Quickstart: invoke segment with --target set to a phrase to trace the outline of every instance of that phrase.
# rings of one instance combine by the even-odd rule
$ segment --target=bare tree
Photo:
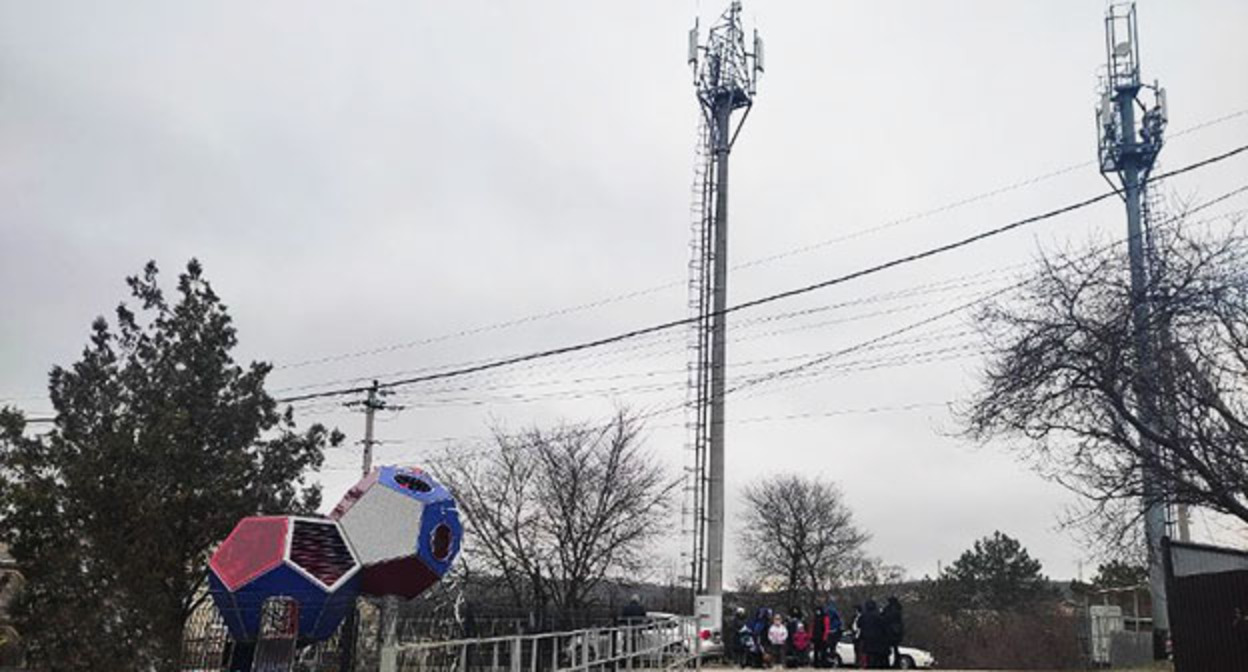
[[[1145,480],[1152,477],[1159,485],[1148,497],[1206,507],[1248,521],[1248,265],[1248,243],[1239,228],[1194,231],[1175,227],[1152,232],[1149,287],[1142,297],[1133,298],[1125,249],[1117,248],[1043,258],[1039,274],[1027,285],[1021,302],[989,306],[977,319],[992,349],[981,386],[967,412],[969,434],[976,439],[1019,438],[1025,454],[1040,472],[1086,496],[1110,545],[1138,529],[1139,499],[1146,495]],[[1136,300],[1148,301],[1152,319],[1146,327],[1154,361],[1142,365],[1134,358],[1132,316]],[[1143,408],[1141,398],[1158,398],[1157,408]],[[1147,441],[1160,449],[1148,451]]]
[[[622,411],[607,425],[565,425],[550,429],[533,428],[514,435],[496,429],[494,451],[444,459],[438,468],[454,492],[468,527],[467,542],[480,570],[500,576],[516,606],[536,609],[540,615],[550,605],[563,614],[575,613],[592,602],[594,590],[608,577],[634,574],[645,566],[650,543],[666,531],[670,497],[677,484],[641,444],[638,421]]]
[[[759,481],[746,487],[743,496],[746,508],[739,537],[743,557],[759,581],[784,589],[790,601],[801,600],[807,604],[822,599],[863,564],[863,547],[870,536],[857,528],[838,488],[831,482],[818,478],[784,474]]]

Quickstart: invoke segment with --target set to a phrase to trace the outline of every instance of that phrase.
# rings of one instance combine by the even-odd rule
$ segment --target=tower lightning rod
[[[748,48],[741,18],[741,2],[734,0],[710,29],[703,44],[697,25],[690,31],[688,60],[693,70],[697,96],[707,127],[708,187],[703,216],[703,226],[710,229],[700,238],[710,244],[710,250],[703,250],[705,260],[711,262],[701,267],[703,292],[696,305],[700,316],[709,318],[709,357],[699,357],[697,362],[704,385],[700,385],[694,402],[700,410],[709,406],[709,413],[697,413],[700,435],[706,437],[705,474],[695,474],[699,478],[705,478],[705,501],[697,504],[705,518],[705,581],[700,588],[704,594],[719,599],[723,591],[724,521],[724,478],[726,358],[726,321],[728,265],[728,202],[729,154],[753,102],[758,75],[763,71],[763,44],[756,32]],[[742,111],[734,127],[733,112]]]
[[[1163,145],[1163,133],[1168,120],[1165,91],[1157,85],[1142,85],[1140,79],[1138,33],[1135,4],[1110,4],[1105,19],[1107,67],[1101,88],[1101,100],[1097,110],[1099,169],[1108,177],[1115,174],[1120,180],[1127,213],[1132,309],[1133,345],[1137,371],[1132,387],[1142,423],[1153,427],[1161,419],[1154,384],[1157,372],[1153,347],[1155,330],[1150,323],[1149,276],[1142,206],[1148,176]],[[1154,634],[1154,658],[1164,657],[1169,628],[1162,540],[1166,535],[1166,498],[1153,465],[1163,460],[1160,447],[1141,435],[1140,440],[1145,458],[1142,465],[1144,516]],[[1143,90],[1152,91],[1151,106],[1140,98]],[[1137,106],[1143,113],[1138,126],[1136,119]]]

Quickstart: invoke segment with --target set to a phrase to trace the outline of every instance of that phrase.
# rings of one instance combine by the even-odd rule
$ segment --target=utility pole
[[[1156,330],[1151,323],[1149,276],[1145,247],[1147,233],[1142,208],[1148,177],[1163,143],[1162,135],[1167,121],[1165,91],[1156,85],[1142,85],[1140,79],[1138,34],[1135,4],[1110,5],[1105,19],[1107,68],[1102,88],[1102,98],[1097,111],[1100,170],[1105,176],[1116,175],[1120,180],[1127,211],[1134,351],[1137,366],[1132,388],[1141,423],[1147,427],[1158,427],[1159,415],[1155,387],[1157,368],[1154,360],[1153,341]],[[1149,562],[1149,581],[1152,603],[1155,657],[1163,657],[1169,630],[1162,541],[1166,534],[1166,503],[1153,466],[1164,460],[1159,447],[1144,436],[1139,436],[1143,453],[1143,497],[1145,532]],[[1153,92],[1153,105],[1147,106],[1140,99],[1141,90]],[[1136,117],[1137,105],[1144,111],[1137,129]]]
[[[695,535],[692,579],[694,591],[713,598],[694,602],[698,615],[705,613],[718,625],[723,583],[724,527],[724,423],[725,419],[728,246],[728,167],[730,150],[752,106],[758,76],[763,70],[762,42],[756,32],[749,49],[741,20],[741,2],[734,0],[708,32],[705,44],[701,44],[697,25],[690,31],[688,61],[694,72],[697,95],[703,115],[703,159],[700,218],[694,233],[694,258],[691,263],[691,303],[697,317],[695,359],[690,383],[694,421],[695,478],[694,515],[698,529]],[[744,110],[734,127],[733,112]]]
[[[372,471],[373,453],[374,446],[379,443],[374,437],[375,413],[379,410],[403,410],[404,406],[387,403],[382,397],[389,394],[388,390],[383,390],[380,386],[378,380],[373,380],[365,401],[348,402],[347,407],[363,407],[365,415],[365,432],[363,441],[362,462],[362,475],[366,476]]]
[[[365,430],[362,455],[362,476],[367,477],[372,470],[374,446],[381,442],[375,438],[375,413],[380,410],[402,411],[405,406],[386,403],[383,397],[389,395],[389,390],[381,389],[379,381],[374,380],[368,390],[366,400],[350,402],[346,406],[353,407],[362,406],[365,414]],[[392,672],[397,669],[398,613],[398,601],[394,596],[386,596],[381,606],[381,624],[382,644],[379,665],[380,672]],[[353,648],[358,626],[358,611],[353,608],[343,629],[351,633],[351,645]],[[343,662],[343,669],[353,669],[354,662],[352,654],[347,653]]]

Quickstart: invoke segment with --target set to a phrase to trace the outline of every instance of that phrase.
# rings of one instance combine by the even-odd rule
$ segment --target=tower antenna
[[[756,31],[748,42],[741,20],[741,2],[735,0],[709,29],[703,42],[697,23],[689,33],[688,58],[700,107],[698,158],[694,184],[689,296],[691,313],[697,318],[691,328],[688,397],[690,441],[693,457],[689,488],[692,529],[691,586],[695,595],[695,612],[706,625],[720,626],[723,585],[724,527],[724,402],[726,379],[726,322],[728,254],[728,180],[729,154],[753,104],[758,78],[764,68],[763,43]]]
[[[1120,181],[1127,214],[1132,304],[1133,349],[1137,364],[1133,392],[1143,425],[1155,426],[1162,420],[1154,387],[1157,371],[1154,348],[1155,329],[1150,330],[1150,275],[1157,271],[1148,264],[1152,237],[1146,212],[1148,179],[1163,145],[1163,133],[1168,120],[1165,91],[1157,85],[1141,84],[1137,18],[1135,3],[1109,5],[1105,20],[1106,70],[1101,82],[1101,99],[1097,109],[1099,169],[1112,182],[1111,175]],[[1166,497],[1157,480],[1155,464],[1163,459],[1160,447],[1142,435],[1139,439],[1145,455],[1143,470],[1143,503],[1153,621],[1155,658],[1163,657],[1169,631],[1162,540],[1166,535]],[[1145,101],[1144,92],[1151,92],[1151,101]],[[1144,111],[1137,125],[1137,109]]]

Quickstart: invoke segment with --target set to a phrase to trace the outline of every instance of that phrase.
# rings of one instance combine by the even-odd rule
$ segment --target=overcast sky
[[[727,1],[677,2],[79,2],[0,0],[0,400],[41,416],[50,408],[43,391],[50,366],[75,360],[95,315],[109,314],[125,293],[123,278],[154,258],[170,278],[196,256],[238,323],[241,357],[275,361],[274,394],[547,348],[684,316],[697,108],[685,59],[686,31],[700,13],[704,27]],[[1102,1],[753,2],[745,6],[745,20],[767,38],[767,72],[732,157],[731,248],[733,302],[826,278],[1098,193],[1106,187],[1095,167],[1095,71],[1104,60]],[[1073,577],[1088,552],[1056,525],[1073,496],[1034,475],[1002,446],[976,447],[962,440],[950,408],[975,388],[979,361],[967,317],[958,314],[871,350],[835,360],[818,375],[764,384],[729,398],[727,456],[730,536],[741,485],[768,474],[799,471],[839,482],[878,555],[921,577],[997,528],[1020,539],[1055,577]],[[1107,203],[933,260],[733,316],[728,357],[737,381],[886,333],[1012,282],[1041,247],[1107,242],[1126,229],[1120,203]],[[512,427],[603,418],[620,404],[649,411],[684,399],[685,334],[681,332],[436,385],[413,387],[391,399],[409,408],[380,418],[378,460],[418,463],[450,444],[474,451],[491,423]],[[1143,73],[1169,89],[1172,139],[1160,161],[1173,168],[1248,141],[1248,113],[1182,134],[1183,130],[1248,109],[1248,2],[1144,0],[1139,7]],[[1198,200],[1240,185],[1248,167],[1236,159],[1168,182],[1168,191]],[[680,412],[651,418],[648,445],[676,474],[688,462]],[[331,453],[323,480],[330,505],[356,477],[358,445]],[[333,401],[301,405],[300,419],[333,423],[358,442],[364,420]],[[437,337],[586,304],[592,307],[445,339]],[[1048,174],[1047,178],[932,214],[934,209]],[[1198,517],[1196,534],[1235,537]],[[1243,198],[1220,205],[1220,213],[1248,207]]]

